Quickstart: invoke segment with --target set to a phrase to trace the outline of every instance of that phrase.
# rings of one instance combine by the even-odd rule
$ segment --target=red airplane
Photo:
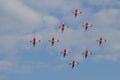
[[[70,28],[67,26],[65,26],[64,21],[61,26],[58,28],[61,28],[62,34],[64,32],[65,28]]]
[[[75,12],[71,12],[74,13],[75,18],[79,15],[77,14],[82,14],[82,11],[79,11],[77,8],[73,11]]]
[[[89,54],[92,55],[92,52],[89,52],[87,48],[86,51],[83,53],[81,54],[85,55],[85,57],[86,59]]]
[[[55,42],[59,42],[59,40],[55,40],[54,36],[52,36],[51,40],[48,41],[51,42],[51,43],[53,47]]]
[[[68,64],[72,65],[72,70],[76,64],[79,65],[79,62],[77,62],[74,60],[70,63]]]
[[[63,53],[64,58],[68,53],[71,53],[70,49],[69,51],[66,49],[65,49],[60,53]]]
[[[32,41],[29,41],[33,43],[33,47],[35,47],[37,41],[35,36],[34,37]],[[40,40],[38,40],[39,44],[40,42]]]
[[[88,27],[92,27],[92,24],[89,25],[89,24],[87,20],[86,23],[82,26],[85,27],[85,31],[87,31]]]
[[[99,40],[96,41],[99,43],[99,47],[103,42],[106,42],[106,40],[103,40],[102,35],[99,39]]]

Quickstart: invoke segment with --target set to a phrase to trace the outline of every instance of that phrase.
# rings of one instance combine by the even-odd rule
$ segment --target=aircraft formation
[[[53,36],[52,35],[51,39],[48,40],[48,41],[51,45],[52,46],[56,45],[55,44],[55,43],[59,43],[60,41],[61,40],[57,39]],[[64,58],[68,57],[66,56],[72,53],[72,51],[65,48],[60,52],[62,54]],[[30,43],[34,44],[33,45],[34,48],[38,42],[39,44],[41,41],[41,40],[36,38],[36,37],[35,35],[31,41],[30,39]],[[88,56],[94,54],[92,52],[87,49],[82,53],[80,54],[84,55],[85,60]],[[90,27],[94,26],[88,22],[88,20],[86,20],[86,22],[82,25],[85,29],[86,32],[89,28]],[[79,14],[83,14],[84,13],[76,8],[72,13],[74,14],[74,18],[77,18]],[[107,40],[102,38],[104,37],[100,36],[99,39],[96,40],[96,41],[100,47],[102,45],[104,41],[105,43],[106,41]],[[60,29],[63,34],[64,32],[67,28],[68,28],[70,27],[66,25],[65,26],[64,21],[61,25],[60,27],[59,25],[59,29]],[[76,60],[74,59],[68,64],[71,65],[72,69],[76,66],[74,65],[79,65],[79,62]]]

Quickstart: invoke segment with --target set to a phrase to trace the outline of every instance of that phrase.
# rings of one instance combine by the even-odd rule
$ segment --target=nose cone
[[[88,23],[88,20],[86,20],[86,23]]]
[[[102,36],[99,38],[102,39]]]
[[[36,40],[36,37],[34,36],[33,40]]]
[[[78,10],[78,8],[75,8],[75,10]]]

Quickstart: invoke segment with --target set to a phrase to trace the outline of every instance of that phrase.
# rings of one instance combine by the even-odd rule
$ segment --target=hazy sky
[[[0,0],[0,80],[119,80],[120,78],[119,73],[120,75],[120,25],[120,0]],[[31,45],[33,44],[29,42],[35,35],[37,39],[41,39],[41,43],[37,43],[35,48]],[[60,40],[60,42],[54,44],[56,45],[52,47],[48,41],[53,35],[55,38]],[[60,52],[65,48],[72,51],[72,53],[67,55],[65,59]],[[68,25],[69,27],[63,34],[59,28],[63,21],[67,27]],[[96,40],[101,36],[108,41],[99,46]],[[81,63],[78,65],[76,65],[73,70],[69,64],[69,63],[74,59]],[[82,53],[87,49],[93,53],[91,56],[90,54],[86,60],[84,57],[81,53]],[[71,13],[77,8],[84,13],[78,15],[77,18],[74,18],[74,14]],[[92,26],[86,31],[82,26],[86,21],[87,19]]]

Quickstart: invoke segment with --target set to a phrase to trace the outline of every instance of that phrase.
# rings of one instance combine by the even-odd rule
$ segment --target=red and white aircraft
[[[71,51],[71,50],[64,49],[64,50],[60,52],[62,53],[65,58],[67,54],[72,52]]]
[[[53,47],[55,42],[59,42],[59,40],[55,40],[54,36],[52,36],[51,40],[48,41],[51,42],[51,43]]]
[[[77,14],[82,14],[82,11],[79,11],[77,8],[73,11],[75,12],[71,12],[74,13],[75,18],[79,15]]]
[[[89,25],[88,20],[87,20],[85,24],[82,26],[85,27],[85,31],[87,31],[88,27],[92,27],[92,24]]]
[[[81,54],[85,55],[85,57],[86,59],[89,54],[92,55],[92,52],[89,52],[87,48],[86,51],[83,53]]]
[[[70,63],[68,64],[72,65],[72,70],[76,64],[79,65],[79,62],[78,62],[74,60]]]
[[[69,28],[69,26],[65,26],[64,21],[61,26],[58,28],[61,28],[62,34],[64,32],[65,28]]]
[[[35,36],[34,36],[33,40],[29,42],[33,43],[33,47],[35,47],[37,41]],[[40,40],[38,40],[39,44],[40,42]]]
[[[105,38],[103,41],[102,35],[99,39],[100,40],[95,40],[99,43],[99,47],[103,42],[106,42]]]

